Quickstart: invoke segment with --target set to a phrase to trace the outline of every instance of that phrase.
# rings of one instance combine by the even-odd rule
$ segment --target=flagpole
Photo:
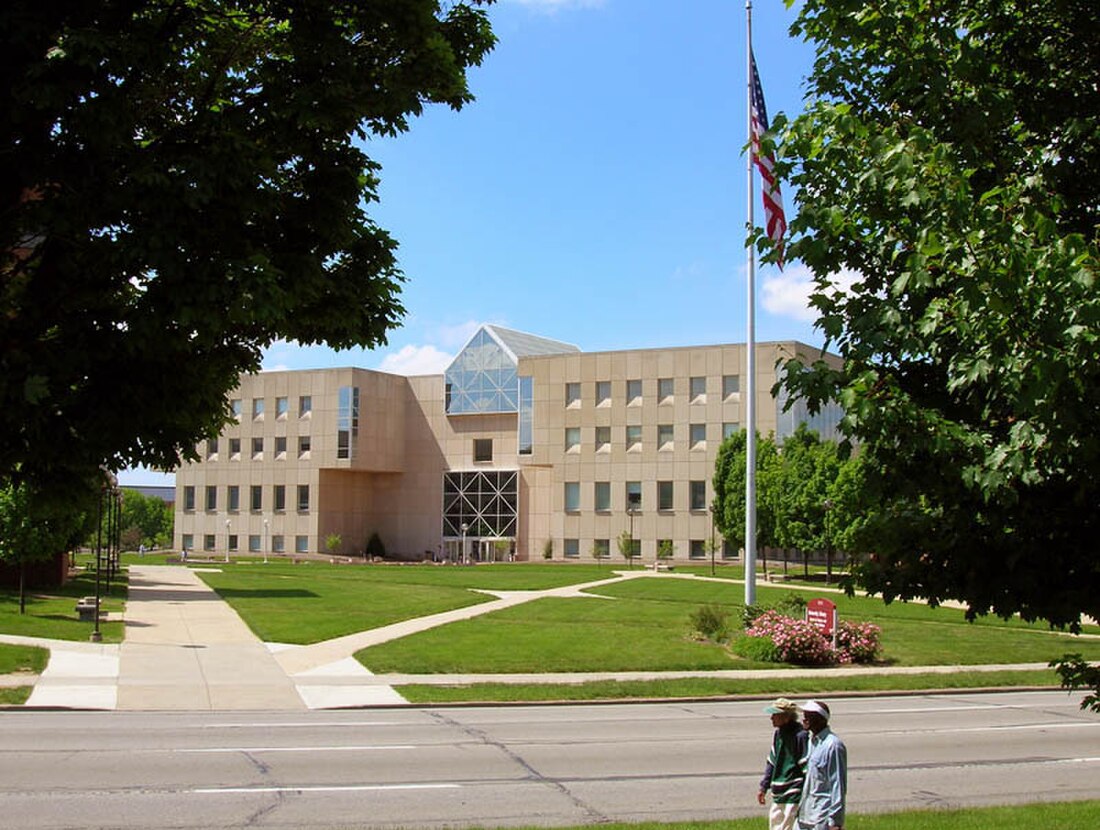
[[[747,247],[747,310],[745,403],[746,461],[745,481],[746,485],[744,566],[745,606],[755,605],[756,599],[756,419],[755,290],[755,247],[750,243]],[[752,1],[746,0],[747,49],[746,54],[746,79],[747,126],[749,149],[747,156],[747,220],[746,233],[751,236],[754,220],[753,156],[754,152],[752,130]]]

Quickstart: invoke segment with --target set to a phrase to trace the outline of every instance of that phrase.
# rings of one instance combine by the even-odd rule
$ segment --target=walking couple
[[[844,744],[829,727],[830,711],[826,702],[812,700],[800,706],[785,698],[779,698],[763,710],[771,716],[775,732],[758,793],[758,802],[763,805],[770,790],[773,803],[769,811],[770,830],[844,830],[847,779],[847,756]],[[798,717],[800,710],[803,717],[800,725]]]

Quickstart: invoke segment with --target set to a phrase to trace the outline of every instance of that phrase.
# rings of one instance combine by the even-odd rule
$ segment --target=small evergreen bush
[[[709,604],[700,607],[690,614],[691,629],[698,632],[706,638],[714,642],[724,641],[728,636],[728,626],[729,612],[720,606]]]

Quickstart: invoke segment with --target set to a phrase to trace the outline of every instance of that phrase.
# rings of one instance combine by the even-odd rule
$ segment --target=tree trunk
[[[19,612],[21,615],[25,614],[25,561],[20,558],[19,571]]]

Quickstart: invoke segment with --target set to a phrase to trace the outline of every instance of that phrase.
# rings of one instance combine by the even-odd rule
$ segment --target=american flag
[[[778,263],[781,270],[783,265],[783,240],[786,230],[786,223],[779,183],[774,172],[775,159],[772,153],[762,154],[760,144],[762,136],[770,128],[762,89],[754,56],[750,50],[750,60],[752,77],[750,102],[751,108],[751,138],[753,159],[761,175],[762,181],[762,192],[767,236],[777,245],[779,253]]]

